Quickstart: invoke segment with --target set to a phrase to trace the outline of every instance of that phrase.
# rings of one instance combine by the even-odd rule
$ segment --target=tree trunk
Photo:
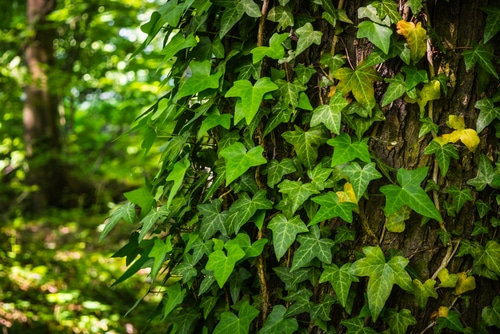
[[[46,16],[55,9],[56,0],[28,0],[27,11],[28,24],[33,30],[34,34],[26,48],[25,59],[32,79],[25,88],[26,99],[23,113],[24,135],[27,159],[29,167],[26,181],[28,185],[33,186],[31,209],[39,211],[49,206],[60,204],[62,200],[61,191],[64,186],[64,173],[60,159],[61,145],[58,118],[58,97],[51,92],[49,73],[50,67],[54,65],[53,42],[55,35],[55,28],[46,21]]]

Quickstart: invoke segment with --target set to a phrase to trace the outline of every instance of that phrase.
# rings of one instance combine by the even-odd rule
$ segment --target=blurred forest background
[[[124,318],[126,312],[145,291],[143,282],[137,277],[115,288],[109,287],[125,268],[125,262],[109,257],[128,236],[129,231],[115,231],[105,244],[97,242],[100,228],[108,212],[123,199],[122,194],[142,183],[149,166],[155,166],[158,148],[153,148],[146,158],[141,146],[151,136],[133,131],[134,119],[156,99],[162,88],[162,74],[157,70],[164,59],[151,48],[134,57],[130,57],[146,37],[139,27],[150,15],[156,1],[130,0],[109,1],[86,0],[13,0],[0,3],[0,164],[0,326],[4,333],[133,333],[147,326],[147,315],[152,313],[147,300]]]

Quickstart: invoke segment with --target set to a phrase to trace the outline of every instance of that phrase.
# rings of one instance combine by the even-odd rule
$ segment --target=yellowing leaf
[[[460,140],[470,151],[474,152],[479,144],[480,140],[475,130],[469,128],[465,130],[465,124],[463,118],[464,117],[451,115],[449,117],[448,125],[456,130],[449,134],[445,134],[435,139],[441,146],[445,145],[447,143],[454,143]]]
[[[458,275],[456,274],[450,274],[448,270],[449,269],[443,268],[438,274],[438,278],[439,278],[441,282],[440,286],[443,287],[447,287],[452,288],[456,286],[458,279]]]
[[[377,81],[381,78],[373,67],[358,65],[354,71],[350,68],[344,67],[337,69],[333,74],[333,78],[340,80],[336,90],[345,95],[352,91],[352,93],[357,102],[361,104],[365,108],[371,110],[375,106],[376,102],[374,95],[373,81]]]
[[[357,204],[357,200],[353,187],[351,183],[348,182],[344,184],[344,189],[345,190],[336,192],[336,193],[338,197],[338,202],[341,203],[346,202],[353,203]]]
[[[445,306],[441,306],[440,308],[439,306],[438,313],[438,317],[442,317],[446,318],[447,317],[449,312],[449,308]]]
[[[459,295],[464,293],[475,289],[476,287],[475,278],[472,276],[468,276],[466,272],[462,272],[458,274],[458,279],[456,287],[456,294]]]
[[[426,30],[422,27],[420,21],[416,25],[412,22],[402,20],[397,23],[397,33],[404,36],[406,38],[408,45],[410,49],[410,57],[413,62],[416,63],[425,55],[427,49],[426,36]]]

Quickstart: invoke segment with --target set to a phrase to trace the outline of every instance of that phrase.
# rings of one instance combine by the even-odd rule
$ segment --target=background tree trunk
[[[61,148],[60,134],[58,120],[58,98],[52,91],[50,85],[50,67],[54,65],[53,42],[56,34],[55,27],[46,20],[47,15],[55,9],[56,0],[28,0],[27,11],[28,24],[33,32],[33,36],[26,48],[25,59],[32,79],[25,88],[25,104],[23,112],[24,135],[27,159],[29,167],[26,180],[27,184],[36,187],[31,197],[31,210],[39,211],[49,206],[56,206],[62,203],[62,190],[65,184],[65,172],[60,160]]]

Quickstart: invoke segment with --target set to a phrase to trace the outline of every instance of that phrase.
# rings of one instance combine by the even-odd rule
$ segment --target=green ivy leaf
[[[99,238],[100,243],[108,234],[118,223],[122,219],[129,224],[133,224],[136,215],[135,206],[133,202],[130,201],[122,205],[115,210],[108,218]]]
[[[424,153],[428,155],[431,154],[435,154],[437,161],[443,177],[445,177],[449,169],[450,163],[451,158],[459,159],[458,151],[455,146],[451,144],[447,144],[441,145],[437,142],[433,140],[429,144],[425,149]]]
[[[163,312],[163,316],[166,317],[179,305],[181,304],[184,299],[186,293],[186,289],[181,289],[181,287],[180,283],[176,282],[175,284],[167,288],[167,301],[164,307]]]
[[[486,43],[497,34],[500,29],[500,7],[496,6],[481,6],[479,9],[487,14],[485,27],[484,29],[483,42]]]
[[[413,292],[417,300],[418,305],[423,309],[425,308],[427,302],[429,297],[438,298],[437,290],[435,289],[436,281],[432,279],[427,279],[424,284],[418,279],[413,279],[413,288],[414,286]]]
[[[369,327],[365,327],[365,322],[363,318],[361,317],[354,317],[356,318],[352,318],[345,320],[341,320],[341,324],[347,328],[347,330],[346,334],[377,334],[377,333],[373,328]]]
[[[311,171],[311,169],[307,171],[307,175],[311,180],[311,184],[313,184],[317,190],[321,191],[328,187],[330,187],[329,183],[327,181],[330,176],[332,172],[332,168],[324,168],[321,164],[317,164]]]
[[[269,43],[269,47],[263,46],[257,47],[251,50],[253,56],[252,60],[254,64],[260,61],[266,56],[272,59],[278,60],[283,58],[285,54],[283,43],[289,36],[289,34],[280,34],[274,33],[271,37]]]
[[[238,124],[241,119],[245,118],[247,124],[249,125],[256,115],[265,94],[278,89],[277,85],[273,83],[269,77],[262,77],[253,86],[249,80],[238,80],[234,82],[233,86],[226,92],[225,97],[239,97],[236,103],[234,118],[234,123]]]
[[[486,324],[488,326],[495,326],[500,329],[500,296],[496,296],[493,300],[491,308],[490,306],[488,306],[483,308],[482,311],[481,315],[483,320]]]
[[[428,78],[427,71],[423,70],[418,70],[415,65],[412,65],[408,66],[404,66],[403,65],[402,70],[406,75],[406,90],[409,91],[414,88],[420,83],[427,83],[429,82]]]
[[[295,125],[295,131],[288,131],[282,134],[282,137],[289,143],[294,146],[294,148],[300,160],[306,167],[311,168],[316,162],[318,155],[318,149],[320,145],[326,142],[328,137],[323,127],[321,126],[312,127],[308,130],[304,131],[299,127]]]
[[[284,316],[287,310],[283,305],[277,305],[273,307],[272,312],[268,316],[262,328],[258,332],[258,334],[291,334],[297,332],[299,326],[296,318],[290,317],[288,318]]]
[[[467,184],[475,187],[477,191],[482,191],[488,185],[496,189],[500,188],[500,172],[497,168],[493,168],[490,161],[486,155],[482,154],[480,160],[478,171],[478,175],[474,178],[467,181]]]
[[[358,142],[351,142],[351,137],[347,133],[343,133],[338,136],[334,138],[328,140],[327,143],[335,148],[334,151],[331,163],[332,167],[346,163],[354,160],[357,158],[366,163],[370,163],[371,161],[368,145],[368,137]]]
[[[441,215],[434,205],[432,201],[420,186],[420,185],[427,175],[428,167],[423,167],[410,171],[402,168],[398,170],[397,177],[400,186],[392,185],[381,186],[380,191],[386,195],[386,214],[391,214],[397,212],[403,205],[407,205],[421,215],[437,220],[438,222],[442,222]]]
[[[240,21],[243,16],[246,10],[240,5],[238,0],[233,1],[228,1],[229,6],[225,9],[223,13],[220,22],[219,37],[222,41],[222,39],[232,28],[236,23]]]
[[[267,199],[266,196],[267,192],[263,190],[259,190],[255,194],[251,200],[246,192],[241,193],[240,198],[235,201],[230,207],[228,216],[225,221],[225,226],[228,233],[230,235],[234,233],[237,234],[242,226],[255,214],[257,210],[267,210],[272,208],[273,202]]]
[[[175,96],[175,100],[178,100],[183,97],[193,95],[202,91],[210,88],[214,89],[219,87],[219,80],[223,73],[222,71],[217,72],[212,75],[210,74],[211,70],[211,64],[209,60],[202,61],[204,62],[190,61],[189,68],[192,74],[183,82],[181,82],[179,90]]]
[[[154,224],[168,216],[170,212],[166,207],[167,206],[163,206],[159,209],[152,209],[141,221],[141,230],[139,236],[139,242],[142,240],[151,229],[154,225]]]
[[[276,267],[272,269],[277,275],[284,284],[285,282],[285,289],[289,291],[293,291],[297,290],[298,284],[307,280],[310,279],[312,272],[310,268],[304,268],[296,270],[292,273],[289,267]]]
[[[487,268],[495,273],[495,274],[500,275],[500,244],[493,240],[489,240],[486,246],[480,257],[476,260],[474,264],[477,265],[484,264]]]
[[[222,235],[228,235],[225,226],[225,221],[229,212],[227,211],[220,212],[221,208],[222,201],[220,199],[216,199],[209,204],[201,204],[197,206],[197,208],[203,216],[201,223],[200,228],[199,234],[203,241],[205,241],[212,237],[217,231],[221,231]]]
[[[457,312],[452,310],[448,310],[446,316],[439,316],[437,319],[438,328],[440,329],[444,329],[446,328],[462,333],[464,332],[464,328],[460,319],[460,314]]]
[[[349,202],[340,202],[336,193],[330,191],[323,195],[312,198],[312,201],[320,205],[320,209],[313,218],[307,226],[311,226],[323,221],[325,221],[335,217],[340,217],[345,221],[351,223],[353,218],[352,213],[353,209],[357,208],[357,204]]]
[[[438,131],[438,126],[428,117],[426,117],[419,120],[423,123],[419,131],[419,138],[420,138],[428,133],[433,133],[431,132],[437,133]]]
[[[171,203],[182,184],[184,180],[184,176],[186,172],[190,166],[190,162],[186,156],[184,159],[176,162],[171,172],[167,175],[166,181],[173,181],[173,185],[170,189],[166,205],[166,208],[170,208]]]
[[[195,268],[196,262],[194,257],[190,254],[184,254],[183,259],[183,261],[176,266],[172,272],[173,275],[178,275],[182,276],[182,281],[185,283],[189,282],[192,278],[196,277],[198,273],[197,269]]]
[[[298,81],[290,82],[280,79],[275,81],[279,88],[277,92],[282,102],[286,106],[290,106],[295,110],[299,105],[299,99],[300,93],[304,91],[307,87],[303,85],[298,83]]]
[[[376,103],[374,95],[373,81],[379,81],[380,77],[374,68],[372,67],[358,65],[354,71],[350,68],[344,67],[335,70],[332,75],[334,78],[339,80],[339,84],[337,86],[337,90],[341,93],[345,95],[352,91],[355,99],[365,108],[370,110],[373,109]]]
[[[377,8],[376,8],[371,4],[370,4],[365,7],[359,7],[357,13],[358,11],[358,19],[367,18],[372,21],[376,23],[384,25],[388,27],[390,26],[391,22],[390,23],[390,18],[383,16],[379,14]]]
[[[170,40],[163,50],[163,56],[165,61],[168,61],[174,56],[181,50],[190,48],[195,47],[198,43],[195,37],[193,32],[186,37],[184,37],[182,33],[176,33]]]
[[[416,318],[412,315],[410,310],[406,309],[401,309],[399,312],[393,309],[388,309],[384,317],[384,321],[385,320],[389,326],[390,332],[395,334],[400,333],[407,333],[408,327],[417,324]]]
[[[366,38],[372,43],[379,48],[386,54],[388,54],[391,43],[391,36],[393,32],[391,28],[380,24],[375,23],[371,21],[363,21],[358,25],[357,38]]]
[[[222,288],[234,269],[236,262],[241,259],[245,256],[245,252],[236,244],[223,245],[227,251],[227,255],[222,249],[223,241],[218,239],[214,239],[214,251],[208,256],[209,258],[205,268],[214,272],[214,276],[220,288]]]
[[[309,183],[304,184],[300,181],[291,181],[287,179],[277,186],[279,187],[281,193],[286,194],[290,205],[290,214],[294,215],[293,214],[311,195],[319,192],[313,184]]]
[[[386,218],[385,227],[386,227],[388,231],[395,233],[400,233],[404,231],[406,226],[405,225],[405,221],[409,219],[412,210],[408,206],[404,205],[406,206],[402,206],[399,210],[394,213],[387,215],[386,214]]]
[[[221,114],[223,115],[216,113],[218,114],[211,114],[206,117],[202,122],[199,130],[198,131],[197,138],[199,139],[206,135],[208,131],[209,130],[218,126],[221,126],[226,129],[229,129],[230,127],[231,120],[233,116],[230,114]]]
[[[277,26],[278,31],[281,31],[287,28],[287,27],[294,26],[294,15],[292,12],[291,8],[282,6],[276,6],[271,9],[268,14],[267,17],[268,20],[278,23],[278,28]]]
[[[423,6],[422,2],[424,2],[421,0],[409,0],[408,2],[408,6],[409,6],[413,14],[416,16],[419,14]]]
[[[259,310],[249,304],[248,300],[245,300],[241,305],[237,316],[231,312],[223,312],[221,315],[221,319],[215,328],[213,334],[225,334],[229,333],[236,334],[248,334],[252,321],[256,318],[259,313]]]
[[[247,152],[243,144],[239,142],[237,142],[222,150],[220,154],[226,160],[226,181],[228,185],[246,172],[251,167],[264,164],[268,161],[262,156],[263,150],[263,146],[257,146],[251,149]]]
[[[459,212],[461,212],[460,211],[467,201],[473,201],[473,197],[471,191],[467,188],[463,189],[459,189],[457,186],[453,185],[446,189],[446,193],[451,194],[453,197],[453,206],[454,212],[455,214]]]
[[[476,132],[479,133],[496,119],[500,119],[500,107],[495,107],[493,101],[485,96],[483,99],[477,101],[474,106],[480,110],[477,121],[476,126]]]
[[[324,296],[323,300],[319,303],[316,304],[311,308],[310,315],[313,320],[321,319],[323,321],[330,321],[331,319],[330,315],[332,307],[335,304],[336,300],[335,298],[328,294]]]
[[[352,263],[347,262],[340,269],[337,265],[333,264],[323,264],[323,271],[320,277],[319,283],[330,282],[341,304],[344,308],[346,307],[348,295],[352,282],[359,282],[358,278],[349,273],[349,269]]]
[[[154,281],[159,271],[165,260],[168,253],[172,251],[171,236],[170,234],[165,241],[162,240],[156,237],[154,239],[154,243],[153,247],[147,256],[154,259],[154,263],[151,272],[151,277],[152,281]]]
[[[309,230],[299,216],[295,216],[288,220],[283,214],[279,214],[269,221],[268,228],[273,231],[273,245],[276,256],[278,261],[279,261],[296,239],[296,235],[300,233],[308,232]]]
[[[297,237],[297,240],[300,244],[299,248],[295,251],[290,272],[293,272],[308,265],[314,258],[317,258],[324,263],[330,264],[332,260],[332,254],[331,249],[334,245],[334,241],[327,238],[320,238],[320,234],[319,227],[316,225],[311,227],[310,232],[306,234],[302,234]]]
[[[275,159],[271,160],[266,166],[262,173],[263,175],[267,175],[267,184],[271,189],[282,180],[283,176],[292,173],[296,171],[295,165],[294,165],[292,160],[288,158],[285,158],[279,162]]]
[[[342,168],[341,172],[348,177],[349,181],[352,185],[358,201],[359,201],[365,192],[368,187],[369,183],[373,180],[381,178],[382,176],[376,169],[376,164],[372,162],[366,164],[363,168],[356,162],[351,162],[346,166]]]
[[[399,13],[399,11],[398,4],[395,2],[391,0],[382,0],[380,1],[375,1],[371,3],[371,7],[372,5],[377,11],[378,15],[380,19],[384,19],[387,15],[389,17],[390,21],[394,24],[403,19]]]
[[[341,113],[342,109],[348,105],[348,103],[341,93],[337,92],[330,100],[329,105],[321,105],[314,110],[310,123],[311,126],[315,126],[322,123],[332,132],[336,134],[340,134],[341,120]]]
[[[412,281],[409,275],[404,268],[408,265],[409,260],[401,256],[394,256],[387,263],[380,247],[364,247],[363,252],[366,257],[358,260],[353,263],[349,269],[349,273],[356,276],[369,276],[369,279],[367,291],[369,308],[372,315],[373,321],[376,321],[388,298],[392,289],[393,284],[397,284],[406,291],[413,291]]]
[[[499,80],[499,77],[492,62],[492,59],[494,55],[492,50],[482,43],[481,43],[474,46],[473,50],[467,50],[462,53],[466,66],[466,70],[470,70],[477,63],[488,73],[492,75]]]
[[[314,29],[311,23],[307,22],[305,25],[299,28],[295,32],[299,37],[295,54],[296,56],[304,51],[313,44],[320,45],[321,43],[322,32],[318,31],[314,31]]]
[[[395,100],[401,97],[407,91],[405,79],[401,73],[397,73],[392,79],[385,79],[386,82],[389,82],[389,86],[388,86],[382,102],[382,107],[387,105],[391,103]]]
[[[312,303],[310,300],[313,294],[310,290],[305,288],[301,288],[301,289],[295,292],[290,293],[285,297],[283,299],[288,302],[293,302],[286,312],[285,316],[290,317],[295,316],[302,313],[308,313],[311,311]]]

